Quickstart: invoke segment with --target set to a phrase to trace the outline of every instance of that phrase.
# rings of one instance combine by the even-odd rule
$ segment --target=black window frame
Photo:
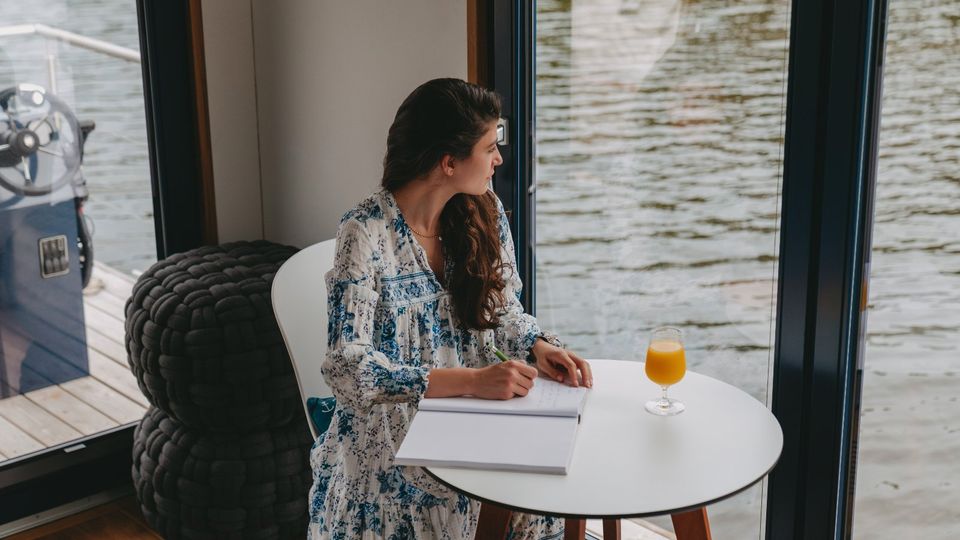
[[[502,98],[502,117],[508,120],[508,144],[500,147],[503,163],[496,171],[493,178],[494,190],[503,203],[509,217],[516,254],[518,272],[522,282],[521,301],[528,313],[534,313],[535,299],[535,188],[535,97],[533,83],[535,79],[534,47],[535,31],[535,7],[533,2],[497,0],[476,0],[482,3],[481,15],[487,18],[478,25],[487,32],[486,43],[492,44],[485,58],[488,63],[481,71],[489,75],[482,83],[498,92]]]
[[[862,325],[870,254],[887,7],[887,0],[792,0],[785,130],[778,287],[771,408],[784,429],[784,451],[768,482],[765,531],[767,539],[814,540],[849,538],[852,526],[864,329]],[[535,314],[535,78],[535,5],[531,2],[492,0],[486,11],[486,42],[494,44],[486,68],[491,77],[483,82],[503,95],[511,145],[501,150],[505,162],[493,179],[496,191],[510,212],[519,270],[524,283],[523,303],[528,312]]]
[[[792,8],[784,162],[783,199],[772,407],[784,430],[784,451],[768,482],[766,538],[808,539],[849,538],[852,531],[858,427],[866,298],[872,229],[887,6],[887,0],[794,0]]]
[[[191,0],[176,2],[160,0],[136,0],[150,169],[158,259],[203,245],[205,211],[210,202],[205,200],[198,125],[204,125],[199,117],[193,66],[195,45],[191,39]],[[108,490],[132,484],[131,474],[134,425],[127,425],[62,444],[34,454],[8,460],[0,464],[0,524],[9,523]]]

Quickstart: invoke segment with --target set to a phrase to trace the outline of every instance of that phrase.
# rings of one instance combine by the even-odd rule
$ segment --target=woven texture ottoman
[[[308,452],[312,441],[301,404],[296,378],[271,307],[270,290],[274,273],[297,249],[261,240],[199,248],[161,260],[140,276],[126,305],[126,340],[129,364],[151,406],[135,432],[132,475],[143,515],[150,525],[168,539],[253,539],[304,538],[307,525],[307,493],[311,480]]]

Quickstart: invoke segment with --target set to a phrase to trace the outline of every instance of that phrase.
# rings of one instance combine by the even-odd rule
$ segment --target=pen
[[[499,358],[501,362],[505,362],[509,361],[509,358],[502,352],[497,348],[495,346],[491,346],[493,353]]]

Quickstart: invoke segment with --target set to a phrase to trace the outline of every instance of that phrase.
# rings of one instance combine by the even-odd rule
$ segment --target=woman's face
[[[475,195],[483,195],[487,189],[495,168],[500,165],[503,161],[496,143],[497,139],[497,121],[489,123],[488,129],[473,147],[470,157],[464,160],[454,160],[453,165],[453,173],[450,179],[452,186],[459,193],[465,193]]]

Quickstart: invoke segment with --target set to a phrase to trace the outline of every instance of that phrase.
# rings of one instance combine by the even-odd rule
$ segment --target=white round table
[[[665,418],[645,412],[644,402],[659,396],[660,388],[645,376],[643,363],[612,360],[590,360],[595,382],[588,394],[568,475],[557,475],[432,467],[426,470],[441,482],[469,496],[513,510],[578,519],[638,517],[689,512],[738,493],[762,479],[775,465],[782,451],[783,437],[779,423],[763,404],[737,388],[707,376],[688,371],[682,381],[670,387],[668,396],[684,401],[687,410],[678,415]]]

